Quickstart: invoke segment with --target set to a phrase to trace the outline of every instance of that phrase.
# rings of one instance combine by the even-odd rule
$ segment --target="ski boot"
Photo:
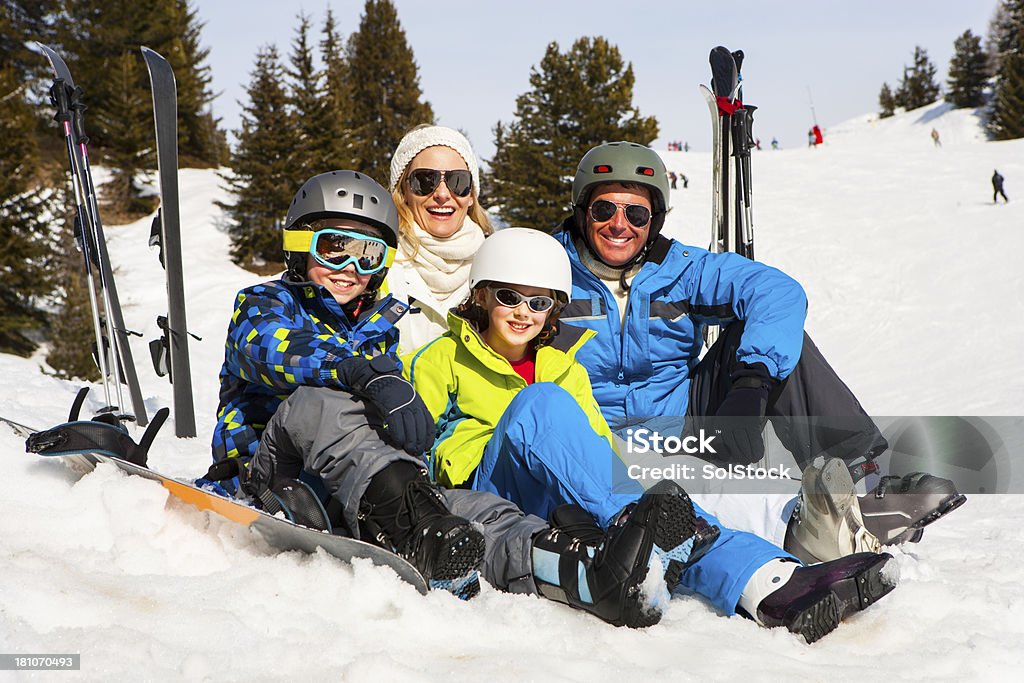
[[[803,473],[797,506],[788,527],[784,544],[786,550],[807,563],[823,562],[859,552],[878,552],[882,543],[865,526],[850,471],[843,459],[828,459],[821,467],[809,466]]]
[[[474,597],[480,592],[479,573],[485,550],[484,536],[466,520],[450,513],[437,486],[429,481],[425,471],[410,462],[403,461],[392,464],[374,476],[360,503],[359,518],[363,535],[390,549],[413,564],[421,573],[432,590],[447,590],[465,601]]]
[[[893,545],[908,542],[919,542],[923,534],[923,528],[964,504],[968,498],[959,492],[951,480],[920,472],[915,472],[902,477],[891,475],[882,477],[876,488],[858,499],[865,526],[885,545]],[[875,465],[870,461],[850,469],[855,475],[865,471],[865,465]]]
[[[865,609],[893,590],[898,579],[896,565],[888,553],[856,553],[839,559],[811,566],[800,566],[791,561],[777,560],[758,571],[750,581],[761,585],[752,586],[749,582],[744,594],[768,593],[763,598],[757,599],[754,619],[765,627],[785,626],[791,632],[801,634],[807,643],[813,643],[832,631],[851,614]],[[779,589],[769,589],[780,584]]]
[[[545,597],[591,613],[616,626],[647,627],[659,622],[684,569],[701,557],[717,539],[719,529],[697,519],[688,495],[672,481],[663,481],[644,494],[637,503],[627,506],[607,531],[602,531],[587,512],[577,506],[561,506],[552,515],[553,528],[534,537],[533,550],[534,579],[541,594]]]

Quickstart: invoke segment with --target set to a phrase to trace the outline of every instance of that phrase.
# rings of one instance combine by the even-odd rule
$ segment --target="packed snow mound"
[[[922,147],[935,147],[931,135],[932,129],[938,131],[940,144],[944,146],[969,143],[984,142],[987,138],[984,131],[983,108],[971,109],[956,109],[952,104],[942,101],[908,111],[902,110],[890,117],[881,118],[874,112],[825,129],[826,144],[838,146],[846,145],[891,144],[906,140],[911,141]]]

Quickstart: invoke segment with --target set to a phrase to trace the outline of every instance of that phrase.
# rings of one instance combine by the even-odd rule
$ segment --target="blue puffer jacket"
[[[228,330],[224,362],[220,375],[220,402],[212,446],[215,461],[231,456],[248,460],[254,453],[267,422],[285,397],[302,385],[347,389],[338,377],[337,366],[343,359],[356,355],[368,357],[385,354],[397,357],[398,330],[395,324],[409,307],[388,295],[353,323],[329,292],[310,282],[294,283],[278,280],[246,288],[238,293]]]
[[[662,237],[653,244],[642,267],[632,281],[624,327],[621,323],[615,298],[604,283],[584,266],[571,236],[571,217],[554,236],[561,241],[571,258],[573,281],[572,300],[560,317],[573,325],[595,329],[599,334],[578,352],[577,358],[588,370],[597,400],[607,421],[614,425],[622,417],[685,416],[689,398],[690,372],[699,360],[705,325],[746,320],[737,360],[753,365],[760,362],[778,380],[790,375],[801,353],[807,301],[801,285],[781,271],[734,254],[715,254]]]

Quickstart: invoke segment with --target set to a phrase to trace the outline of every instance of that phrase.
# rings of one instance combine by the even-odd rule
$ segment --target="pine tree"
[[[879,118],[886,118],[894,115],[896,106],[895,98],[888,83],[884,82],[879,93]]]
[[[101,377],[93,355],[96,345],[96,340],[87,280],[84,272],[82,255],[78,250],[70,246],[74,240],[70,227],[65,225],[62,231],[61,243],[69,246],[58,259],[60,270],[64,274],[62,303],[58,315],[53,317],[50,336],[50,347],[45,360],[60,378],[98,381]]]
[[[421,101],[422,94],[419,83],[418,69],[393,5],[389,0],[367,0],[358,30],[350,38],[348,50],[348,71],[351,93],[348,127],[352,135],[352,159],[356,167],[383,184],[387,185],[391,156],[404,134],[417,124],[434,122],[434,115],[429,103]]]
[[[45,43],[53,42],[55,36],[53,15],[59,7],[60,0],[4,0],[0,10],[0,67],[11,67],[24,80],[34,80],[45,77],[48,72],[46,60],[27,46],[33,41]]]
[[[289,110],[283,70],[276,47],[267,45],[258,51],[251,82],[247,89],[248,103],[243,108],[241,130],[237,132],[237,145],[231,158],[232,175],[224,177],[234,196],[234,204],[217,203],[228,214],[230,221],[228,229],[232,244],[232,260],[243,267],[262,269],[270,264],[279,264],[282,257],[280,230],[293,194],[304,178],[295,170],[294,147],[297,136],[294,119]]]
[[[218,165],[225,150],[221,148],[223,135],[218,129],[218,120],[214,118],[209,106],[213,99],[211,88],[212,79],[210,68],[206,63],[210,50],[201,46],[201,32],[203,25],[190,0],[159,0],[151,5],[149,35],[143,44],[161,54],[171,64],[176,80],[179,165],[186,167],[209,167]],[[149,85],[147,80],[145,86],[147,93]]]
[[[38,332],[45,324],[44,307],[46,298],[53,294],[57,282],[52,267],[53,249],[48,221],[53,219],[55,203],[52,191],[38,189],[41,184],[36,167],[38,162],[33,134],[35,124],[34,117],[21,88],[21,78],[12,62],[0,66],[0,160],[0,351],[27,356],[37,347]]]
[[[897,104],[909,110],[930,104],[938,99],[940,92],[940,87],[935,81],[936,69],[928,57],[926,50],[917,45],[914,52],[913,63],[912,67],[904,67],[903,78],[895,94]]]
[[[155,151],[151,99],[147,90],[139,89],[138,84],[145,71],[141,55],[125,52],[112,60],[112,68],[107,74],[112,89],[99,116],[87,121],[87,131],[92,124],[118,134],[108,137],[105,160],[111,168],[111,179],[102,186],[103,207],[110,215],[104,214],[108,222],[117,223],[128,222],[152,211],[156,204],[155,197],[142,195],[140,179],[147,169],[155,167]]]
[[[1003,15],[1000,32],[998,63],[989,128],[994,138],[1003,140],[1024,137],[1024,64],[1024,0],[1004,0],[1001,8]]]
[[[984,104],[983,90],[988,78],[987,57],[982,49],[980,37],[967,30],[954,41],[955,51],[950,63],[947,93],[945,99],[958,108],[978,107]]]
[[[170,0],[159,0],[153,3],[139,3],[132,0],[63,0],[65,15],[58,24],[60,50],[78,85],[83,88],[83,101],[88,109],[85,116],[91,161],[110,167],[113,175],[110,180],[100,191],[109,223],[133,219],[151,209],[155,202],[141,195],[141,174],[147,169],[155,167],[155,156],[152,152],[152,112],[145,67],[138,46],[151,43],[152,13],[162,17],[159,7]],[[148,140],[142,140],[148,125]]]
[[[323,143],[330,167],[336,169],[355,169],[357,165],[347,124],[352,118],[351,110],[352,94],[346,48],[339,36],[332,11],[328,8],[325,19],[320,46],[324,70],[323,76],[328,124],[328,137]]]
[[[293,141],[297,174],[306,178],[335,168],[329,145],[332,136],[331,113],[328,108],[330,103],[323,86],[323,74],[315,68],[313,50],[309,42],[310,20],[306,14],[300,14],[298,28],[292,44],[291,68],[286,72],[290,79],[289,98],[296,123],[297,137]]]
[[[578,39],[564,55],[556,42],[549,45],[539,67],[532,68],[530,78],[531,90],[518,97],[515,119],[509,124],[498,123],[494,130],[496,150],[488,177],[490,202],[498,207],[502,219],[511,224],[550,230],[556,227],[569,211],[570,189],[566,179],[571,178],[581,157],[593,146],[609,141],[626,140],[648,145],[658,134],[658,125],[655,117],[642,117],[632,102],[634,76],[631,64],[625,64],[618,49],[602,37]]]
[[[143,4],[133,0],[62,0],[67,17],[60,22],[59,43],[78,84],[83,87],[89,107],[90,135],[96,157],[103,160],[120,135],[122,125],[148,126],[152,138],[152,115],[149,79],[138,47],[143,44],[165,57],[174,69],[177,88],[179,159],[182,165],[209,166],[218,164],[223,138],[209,109],[212,98],[210,69],[205,63],[209,51],[200,45],[201,23],[189,0],[152,0]],[[123,99],[118,103],[119,91],[123,90],[123,62],[129,54],[140,68],[132,70],[132,88],[142,93],[138,110],[125,111]],[[130,121],[119,121],[107,108],[119,107],[118,116],[131,115]],[[155,167],[155,157],[146,161],[149,168]]]

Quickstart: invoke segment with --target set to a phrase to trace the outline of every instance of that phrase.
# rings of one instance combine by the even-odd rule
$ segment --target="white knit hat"
[[[392,158],[390,168],[390,189],[394,190],[398,184],[403,172],[416,155],[425,149],[435,146],[448,146],[461,155],[465,161],[471,174],[474,189],[479,193],[479,175],[477,161],[469,141],[459,131],[443,126],[423,126],[414,129],[405,135],[399,144]]]

